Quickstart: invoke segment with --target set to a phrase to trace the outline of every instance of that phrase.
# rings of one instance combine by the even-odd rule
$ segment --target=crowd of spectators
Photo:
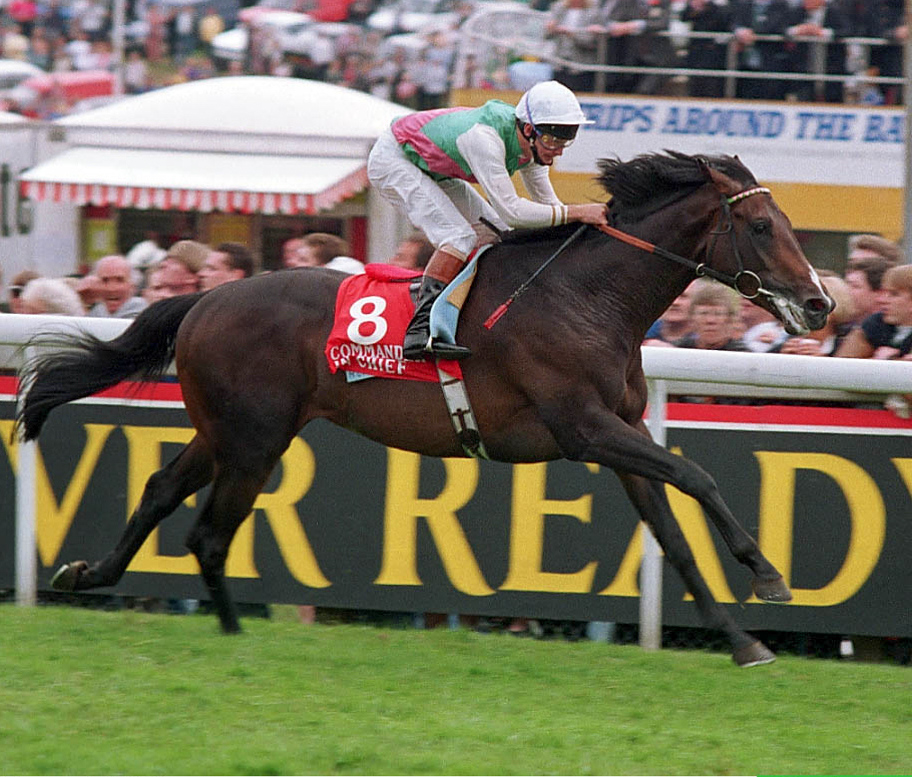
[[[898,244],[877,235],[860,234],[849,237],[845,269],[842,276],[822,268],[817,272],[836,306],[825,327],[802,336],[790,336],[773,315],[741,298],[734,290],[708,279],[697,279],[678,297],[646,334],[644,345],[813,356],[912,360],[912,266],[905,264],[902,250]],[[912,397],[888,397],[885,407],[905,417],[911,416]],[[711,397],[699,401],[714,401]]]
[[[734,47],[736,69],[744,73],[815,71],[815,43],[825,46],[824,73],[848,78],[816,86],[814,81],[738,77],[738,98],[816,100],[895,104],[902,98],[899,85],[871,83],[872,76],[901,77],[903,44],[907,34],[901,0],[639,0],[530,0],[529,6],[548,13],[537,76],[541,80],[553,76],[578,92],[594,89],[596,75],[590,66],[607,65],[644,70],[605,73],[601,85],[607,92],[722,97],[725,79],[704,74],[684,78],[649,72],[649,68],[725,69],[729,45]],[[349,6],[347,23],[317,36],[309,55],[285,53],[261,15],[225,20],[215,6],[162,4],[149,0],[127,2],[126,49],[122,71],[125,92],[133,94],[176,83],[230,73],[290,75],[324,80],[371,93],[419,110],[445,105],[451,87],[527,88],[509,61],[531,58],[506,49],[494,57],[472,53],[460,60],[456,51],[460,23],[476,8],[472,0],[453,0],[453,12],[446,23],[435,23],[401,43],[363,23],[380,0],[357,0]],[[11,0],[0,13],[0,57],[26,61],[48,72],[114,70],[111,4],[102,0]],[[227,27],[237,23],[248,26],[248,44],[244,57],[226,61],[213,59],[212,40]],[[28,112],[40,118],[54,118],[73,108],[59,93],[27,109],[8,102],[6,108]],[[317,0],[297,0],[296,11],[313,11]],[[853,40],[860,37],[882,39],[885,45],[862,46]]]
[[[549,9],[548,34],[555,40],[557,56],[586,65],[624,66],[630,68],[682,67],[701,70],[722,70],[727,68],[729,45],[734,46],[734,69],[746,73],[816,73],[847,78],[823,83],[818,90],[813,80],[787,80],[779,78],[738,77],[736,94],[738,98],[896,104],[901,97],[898,85],[875,85],[870,79],[877,76],[902,77],[902,47],[907,36],[903,1],[861,2],[850,0],[605,0],[557,0]],[[673,92],[674,78],[646,72],[609,71],[605,84],[606,91],[654,94]],[[724,78],[701,74],[686,78],[685,94],[697,97],[723,97]],[[558,69],[555,77],[575,89],[589,90],[593,84],[593,71],[565,65]],[[883,43],[866,47],[858,38],[880,38]],[[816,61],[818,43],[824,49],[820,67]]]

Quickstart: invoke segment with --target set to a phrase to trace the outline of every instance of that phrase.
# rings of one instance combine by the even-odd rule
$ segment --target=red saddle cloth
[[[337,295],[333,328],[327,341],[325,353],[330,371],[334,373],[340,370],[375,377],[440,382],[434,361],[419,362],[402,359],[402,343],[406,329],[415,309],[409,290],[410,282],[420,277],[422,273],[392,265],[371,263],[366,266],[366,273],[351,276],[342,282]],[[453,377],[462,378],[459,362],[447,360],[439,362],[440,367]]]

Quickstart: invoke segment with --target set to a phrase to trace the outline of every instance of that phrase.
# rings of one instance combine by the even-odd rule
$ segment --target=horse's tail
[[[36,439],[50,412],[60,405],[89,396],[128,378],[150,381],[160,377],[173,359],[178,327],[203,294],[197,293],[162,300],[146,308],[124,332],[113,340],[105,341],[87,333],[57,335],[36,339],[35,344],[63,349],[40,354],[27,362],[19,372],[20,399],[16,427],[22,439],[26,441]]]

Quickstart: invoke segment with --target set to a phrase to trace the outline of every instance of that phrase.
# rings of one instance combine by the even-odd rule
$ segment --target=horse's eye
[[[770,221],[766,219],[756,219],[750,223],[750,229],[755,236],[767,236],[771,233],[772,229]]]

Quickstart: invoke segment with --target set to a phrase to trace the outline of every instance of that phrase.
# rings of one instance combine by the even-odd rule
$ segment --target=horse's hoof
[[[781,576],[772,580],[763,580],[755,577],[752,582],[752,589],[757,598],[769,602],[789,602],[793,598],[792,593],[785,583]]]
[[[740,667],[749,667],[772,663],[776,658],[775,654],[770,650],[760,641],[756,641],[735,651],[732,657],[734,662]]]
[[[55,590],[72,592],[76,590],[76,584],[81,573],[88,569],[88,565],[86,561],[81,560],[62,565],[51,579],[51,587]]]

